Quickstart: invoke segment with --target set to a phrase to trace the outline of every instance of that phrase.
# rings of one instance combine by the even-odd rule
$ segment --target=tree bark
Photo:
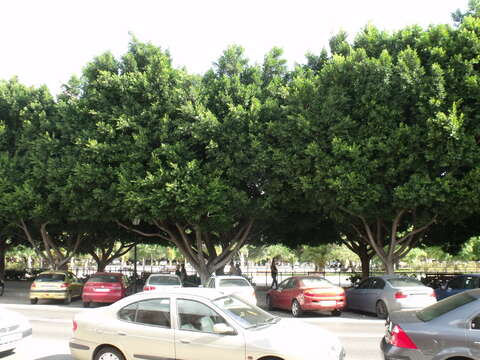
[[[1,280],[5,280],[5,255],[7,247],[6,243],[3,241],[1,242],[0,243],[0,278]]]
[[[184,257],[194,268],[200,277],[202,284],[205,284],[209,277],[219,269],[223,269],[225,265],[229,263],[235,255],[246,243],[249,237],[253,224],[253,219],[246,219],[237,226],[226,233],[211,233],[203,232],[199,226],[192,226],[179,223],[173,223],[154,221],[154,225],[158,228],[159,233],[148,233],[133,227],[117,222],[122,227],[143,236],[150,237],[157,237],[175,244]],[[218,255],[214,247],[219,244],[222,244],[222,252]]]

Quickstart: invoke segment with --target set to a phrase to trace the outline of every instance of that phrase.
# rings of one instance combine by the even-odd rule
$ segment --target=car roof
[[[70,271],[64,270],[47,270],[49,271],[44,271],[38,274],[38,275],[45,274],[65,274],[70,273]]]
[[[122,273],[112,272],[97,272],[89,276],[104,275],[121,276],[123,276],[123,274]]]
[[[370,278],[380,278],[386,280],[390,279],[407,278],[414,280],[418,280],[417,278],[411,277],[407,275],[398,274],[395,274],[391,275],[387,275],[373,276]]]
[[[239,279],[248,280],[245,277],[237,275],[215,275],[217,276],[212,276],[213,278],[218,279]]]
[[[194,296],[210,300],[225,296],[225,295],[218,291],[214,289],[208,288],[166,288],[168,289],[146,291],[135,294],[129,297],[131,298],[132,296],[142,298],[140,299],[153,298],[158,297],[158,295],[181,296],[183,295]]]
[[[178,275],[171,273],[153,273],[149,275],[149,277],[154,276],[163,276],[168,277],[166,276],[170,277],[173,276],[178,277]]]

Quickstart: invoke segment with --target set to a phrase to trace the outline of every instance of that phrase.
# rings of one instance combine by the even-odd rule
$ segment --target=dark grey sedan
[[[463,292],[440,301],[419,311],[399,311],[391,313],[386,323],[387,328],[386,334],[381,343],[381,348],[384,354],[385,360],[471,360],[480,359],[480,288]]]

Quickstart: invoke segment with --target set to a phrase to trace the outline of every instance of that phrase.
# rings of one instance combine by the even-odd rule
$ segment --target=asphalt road
[[[72,320],[75,313],[84,310],[79,300],[73,302],[69,305],[64,305],[54,301],[43,301],[36,305],[30,305],[25,290],[10,286],[5,295],[0,298],[0,305],[25,315],[31,322],[33,329],[33,335],[12,354],[1,358],[1,360],[73,360],[69,353],[68,342],[72,332]],[[339,336],[347,353],[346,360],[382,360],[383,358],[379,349],[379,344],[384,332],[384,321],[365,314],[344,312],[341,317],[337,317],[316,313],[307,314],[297,320],[310,323],[328,330]],[[261,307],[263,304],[264,292],[260,290],[256,292]],[[278,311],[272,311],[277,315],[283,317],[292,317],[288,312]]]

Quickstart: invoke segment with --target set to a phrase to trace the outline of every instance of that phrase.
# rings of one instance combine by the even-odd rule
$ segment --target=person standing
[[[271,267],[271,273],[272,281],[271,288],[273,289],[277,289],[278,285],[277,279],[278,273],[278,269],[276,265],[276,261],[275,258],[276,257],[272,258]]]
[[[187,277],[187,273],[186,270],[185,265],[183,262],[181,265],[181,271],[180,269],[181,276],[180,276],[183,282]]]

